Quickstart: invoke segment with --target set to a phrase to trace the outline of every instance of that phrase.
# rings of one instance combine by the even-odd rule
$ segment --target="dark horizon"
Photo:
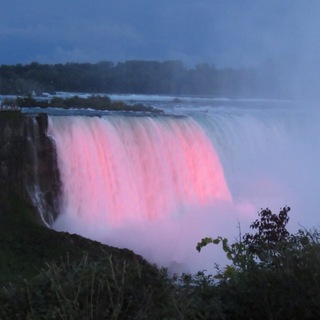
[[[287,0],[254,1],[250,0],[237,1],[207,0],[186,3],[182,0],[162,1],[161,5],[143,0],[122,1],[98,0],[92,3],[82,0],[54,3],[48,0],[39,1],[31,0],[27,2],[0,2],[0,65],[30,64],[33,60],[41,64],[76,63],[107,61],[122,62],[135,60],[142,61],[159,61],[180,60],[189,68],[205,62],[219,69],[228,68],[236,69],[247,68],[262,69],[265,75],[269,73],[264,82],[259,83],[262,87],[259,91],[265,91],[265,87],[274,87],[279,92],[287,91],[298,97],[311,97],[318,100],[318,86],[320,82],[320,59],[318,53],[320,49],[319,27],[320,1],[312,0],[307,2]]]
[[[28,64],[4,65],[0,66],[0,94],[8,95],[13,94],[22,94],[27,95],[36,93],[40,95],[44,92],[52,93],[58,91],[74,92],[103,93],[164,94],[179,95],[209,95],[219,97],[242,98],[258,97],[271,98],[287,98],[290,93],[279,81],[274,65],[267,69],[263,67],[255,68],[217,68],[213,65],[206,63],[198,64],[192,68],[188,68],[182,61],[176,60],[165,61],[132,60],[118,63],[106,61],[93,64],[87,63],[43,64],[35,62]]]

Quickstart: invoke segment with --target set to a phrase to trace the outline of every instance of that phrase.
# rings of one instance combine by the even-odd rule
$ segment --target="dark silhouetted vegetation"
[[[165,269],[158,269],[132,253],[111,248],[77,236],[54,232],[32,223],[26,218],[12,217],[3,224],[1,244],[5,249],[1,256],[2,273],[0,295],[0,319],[165,319],[262,320],[276,319],[287,320],[320,319],[320,234],[315,230],[311,231],[301,230],[294,234],[290,233],[287,229],[290,207],[284,207],[277,215],[268,209],[260,210],[258,219],[251,224],[252,233],[246,233],[233,243],[222,237],[202,239],[197,246],[198,252],[209,243],[221,244],[231,263],[223,268],[218,267],[214,276],[199,272],[194,275],[184,274],[170,278]],[[7,232],[8,223],[12,223],[17,227]],[[15,210],[22,214],[21,207],[15,205]]]
[[[73,92],[104,93],[166,94],[177,95],[187,94],[192,95],[211,95],[219,97],[279,97],[280,93],[280,87],[275,77],[271,77],[273,68],[269,65],[267,70],[262,69],[256,70],[245,68],[237,69],[227,68],[217,69],[214,65],[206,63],[199,64],[192,68],[188,68],[180,61],[149,61],[134,60],[116,63],[107,61],[94,64],[86,63],[72,63],[48,65],[34,62],[27,65],[0,65],[0,94],[7,95],[13,94],[17,95],[40,94],[44,92],[53,93],[58,91]]]
[[[18,108],[28,108],[32,107],[49,108],[59,108],[68,109],[72,108],[83,109],[87,109],[115,111],[139,111],[157,113],[163,113],[163,111],[147,105],[141,104],[136,104],[130,105],[125,103],[121,101],[111,101],[110,97],[104,96],[93,95],[86,98],[75,96],[68,98],[53,97],[52,99],[45,99],[37,100],[30,96],[18,97],[14,99],[5,99],[1,102],[0,109],[5,109],[14,110]]]
[[[221,243],[222,247],[231,263],[222,269],[218,268],[216,278],[218,282],[215,286],[222,306],[225,319],[320,319],[320,271],[319,267],[320,261],[320,233],[316,230],[311,231],[300,230],[295,234],[290,233],[286,227],[289,220],[290,207],[284,207],[278,214],[274,214],[268,209],[261,210],[259,218],[249,226],[256,232],[240,235],[239,240],[229,245],[228,239],[220,237],[214,238],[204,238],[197,246],[198,252],[209,243],[217,244]]]

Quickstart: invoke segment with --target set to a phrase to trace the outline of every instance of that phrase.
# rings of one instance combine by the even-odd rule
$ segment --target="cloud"
[[[222,66],[255,66],[268,59],[277,59],[283,57],[297,61],[307,66],[311,61],[317,61],[317,53],[320,48],[320,40],[317,34],[320,26],[318,17],[320,12],[320,2],[313,0],[307,2],[284,0],[257,1],[247,0],[214,1],[204,0],[188,2],[181,0],[164,0],[160,2],[141,0],[120,1],[102,0],[91,2],[82,0],[60,1],[31,1],[0,2],[0,36],[1,58],[0,63],[7,62],[16,63],[39,59],[48,60],[59,59],[64,54],[71,58],[82,57],[91,62],[97,60],[158,59],[181,59],[188,63],[207,62]],[[14,43],[20,43],[20,48],[24,48],[25,54],[13,54],[17,47]]]
[[[50,54],[39,54],[37,55],[35,60],[37,61],[41,61],[43,63],[56,63],[57,61],[61,63],[72,62],[81,62],[88,61],[92,60],[92,53],[76,47],[66,48],[61,47],[63,46],[56,46]]]

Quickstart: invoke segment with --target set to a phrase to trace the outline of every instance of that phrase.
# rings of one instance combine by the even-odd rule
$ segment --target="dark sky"
[[[41,63],[92,62],[107,60],[115,62],[133,59],[150,60],[159,60],[178,59],[189,65],[201,62],[212,63],[219,67],[228,66],[234,67],[255,66],[266,61],[274,60],[300,64],[317,63],[320,46],[320,0],[89,0],[0,0],[0,64],[28,63],[35,60]]]

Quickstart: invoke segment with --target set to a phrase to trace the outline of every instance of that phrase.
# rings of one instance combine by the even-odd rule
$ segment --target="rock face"
[[[30,204],[37,208],[43,223],[50,225],[58,211],[58,202],[60,191],[60,180],[56,162],[56,155],[54,146],[51,140],[46,136],[47,124],[47,115],[33,116],[25,116],[17,111],[0,112],[0,215],[10,211],[10,204],[12,201],[12,195],[17,195]]]

